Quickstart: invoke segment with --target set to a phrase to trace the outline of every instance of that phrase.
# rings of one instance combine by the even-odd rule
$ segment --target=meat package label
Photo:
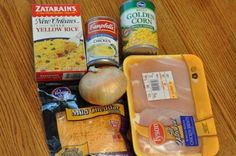
[[[192,116],[182,116],[180,117],[183,129],[185,144],[185,146],[196,146],[200,145],[198,143],[198,137],[196,129],[194,120]]]
[[[160,100],[169,99],[176,99],[177,97],[176,87],[175,86],[173,76],[171,71],[166,71],[162,72],[157,72],[143,73],[142,75],[144,83],[145,89],[147,95],[148,101]]]

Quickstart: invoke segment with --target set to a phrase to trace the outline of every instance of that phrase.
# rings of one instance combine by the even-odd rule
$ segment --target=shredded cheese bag
[[[42,109],[48,147],[52,156],[77,155],[109,155],[124,156],[129,155],[129,145],[126,137],[128,120],[125,116],[127,108],[124,108],[124,103],[122,99],[111,105],[101,106],[92,105],[84,101],[79,95],[78,86],[79,82],[73,81],[74,82],[52,83],[40,83],[38,90],[42,105]]]

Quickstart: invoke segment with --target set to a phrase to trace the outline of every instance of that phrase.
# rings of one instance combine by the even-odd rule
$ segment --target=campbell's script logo
[[[77,11],[75,6],[36,6],[35,12],[66,12],[64,11],[69,12],[73,12]]]
[[[115,33],[115,27],[114,23],[108,22],[109,21],[105,22],[107,21],[99,22],[101,21],[97,22],[94,22],[89,25],[89,32],[96,31],[106,30],[111,31]]]
[[[150,138],[150,139],[152,142],[153,143],[157,145],[159,145],[163,143],[164,143],[165,139],[165,130],[163,125],[159,122],[155,122],[151,124],[149,128]]]
[[[66,99],[67,96],[71,94],[71,92],[69,88],[65,87],[59,87],[57,88],[52,91],[52,95],[53,95],[62,100]]]

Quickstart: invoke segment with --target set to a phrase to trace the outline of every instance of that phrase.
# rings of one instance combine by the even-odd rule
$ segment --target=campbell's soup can
[[[95,66],[112,65],[119,66],[119,60],[118,31],[118,27],[116,22],[113,18],[104,16],[97,16],[99,17],[94,17],[87,21],[86,24],[86,44],[87,64],[89,66]]]
[[[153,3],[151,1],[147,0],[128,0],[121,5],[120,10],[120,17],[122,32],[122,42],[123,52],[126,57],[126,55],[135,54],[157,54],[159,48],[158,45],[157,28],[155,11],[155,7]]]

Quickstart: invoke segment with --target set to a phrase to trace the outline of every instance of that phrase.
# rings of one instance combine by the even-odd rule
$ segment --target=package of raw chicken
[[[130,115],[131,127],[133,145],[135,153],[139,156],[191,156],[213,156],[218,152],[219,146],[213,115],[209,98],[205,76],[202,62],[197,56],[185,54],[187,55],[144,56],[130,56],[125,59],[124,64],[124,71],[128,81],[128,86],[127,91],[129,111]]]
[[[122,98],[113,104],[101,106],[93,105],[87,102],[80,96],[78,87],[79,83],[78,81],[74,81],[70,82],[62,82],[44,83],[40,83],[38,89],[39,96],[42,103],[42,110],[47,142],[51,155],[52,156],[82,156],[93,155],[116,156],[129,156],[129,142],[126,136],[128,129],[128,119],[126,118],[127,108],[125,108],[124,101]]]

